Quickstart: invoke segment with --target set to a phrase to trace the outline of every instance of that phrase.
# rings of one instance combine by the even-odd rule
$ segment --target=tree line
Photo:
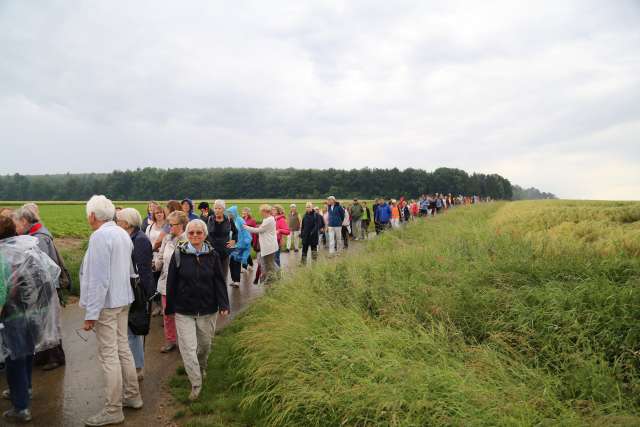
[[[447,193],[490,197],[494,199],[509,200],[514,197],[514,189],[509,180],[497,174],[468,173],[460,169],[448,168],[439,168],[431,172],[420,169],[372,169],[368,168],[347,170],[331,169],[212,168],[208,169],[171,169],[146,168],[101,174],[25,175],[19,174],[0,176],[0,200],[39,200],[46,201],[85,200],[94,194],[103,194],[115,200],[165,200],[189,197],[196,199],[209,199],[214,198],[237,199],[290,198],[299,199],[310,198],[317,199],[332,195],[341,198],[359,197],[368,199],[383,196],[400,196],[415,197],[420,194]]]

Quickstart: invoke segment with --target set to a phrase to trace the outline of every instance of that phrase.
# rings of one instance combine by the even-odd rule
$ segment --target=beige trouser
[[[175,313],[175,321],[178,338],[178,343],[184,366],[192,387],[197,387],[202,385],[202,372],[206,370],[212,342],[215,332],[217,318],[217,314],[204,315],[200,316],[184,315]]]
[[[105,406],[106,411],[111,414],[122,414],[123,389],[125,399],[137,399],[140,395],[138,382],[132,354],[128,342],[128,320],[129,306],[122,307],[102,310],[94,328],[98,345],[98,360],[103,371],[106,389],[105,393],[106,397]]]

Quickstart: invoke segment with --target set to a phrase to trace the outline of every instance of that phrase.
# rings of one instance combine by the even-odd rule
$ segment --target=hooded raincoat
[[[55,287],[60,274],[60,269],[51,258],[39,249],[37,238],[30,236],[17,236],[0,240],[0,280],[4,285],[0,285],[0,290],[6,298],[0,319],[2,326],[0,330],[0,362],[8,357],[14,360],[20,359],[59,345],[61,337],[58,327],[59,302]]]
[[[245,220],[239,215],[237,206],[235,205],[227,209],[227,213],[233,216],[235,226],[238,231],[238,236],[234,250],[230,253],[230,257],[243,265],[247,264],[251,249],[252,239],[252,235],[244,228]]]

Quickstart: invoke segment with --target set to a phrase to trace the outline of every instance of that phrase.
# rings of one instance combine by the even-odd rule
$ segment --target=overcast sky
[[[19,172],[25,174],[104,171],[142,167],[313,167],[317,168],[416,167],[431,170],[443,166],[502,175],[521,186],[534,186],[566,198],[640,199],[640,1],[424,1],[157,1],[53,1],[1,0],[0,5],[0,174]]]

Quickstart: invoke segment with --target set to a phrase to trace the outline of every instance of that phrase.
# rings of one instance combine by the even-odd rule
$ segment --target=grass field
[[[78,294],[78,272],[86,247],[86,242],[91,232],[86,220],[85,202],[37,202],[42,220],[56,238],[56,242],[74,281],[72,293]],[[236,204],[240,209],[248,206],[252,210],[252,214],[258,222],[262,222],[259,213],[259,206],[264,203],[275,204],[281,204],[288,213],[290,203],[297,203],[299,213],[303,213],[305,204],[308,200],[289,200],[285,199],[247,200],[229,200],[225,201],[228,208]],[[114,202],[118,207],[133,207],[140,211],[143,218],[146,214],[147,202],[133,201]],[[25,202],[0,202],[0,207],[18,208]],[[325,201],[311,200],[315,204],[321,205]],[[194,201],[196,207],[199,201]],[[367,202],[371,207],[371,201]],[[212,205],[213,201],[208,201]],[[195,212],[199,214],[197,208]]]
[[[185,405],[175,416],[188,426],[274,426],[429,426],[640,425],[640,203],[544,201],[495,204],[456,209],[446,215],[413,224],[369,242],[360,254],[318,264],[290,275],[240,316],[215,342],[207,380],[199,402],[187,404],[188,382],[181,370],[172,379],[173,395]]]

